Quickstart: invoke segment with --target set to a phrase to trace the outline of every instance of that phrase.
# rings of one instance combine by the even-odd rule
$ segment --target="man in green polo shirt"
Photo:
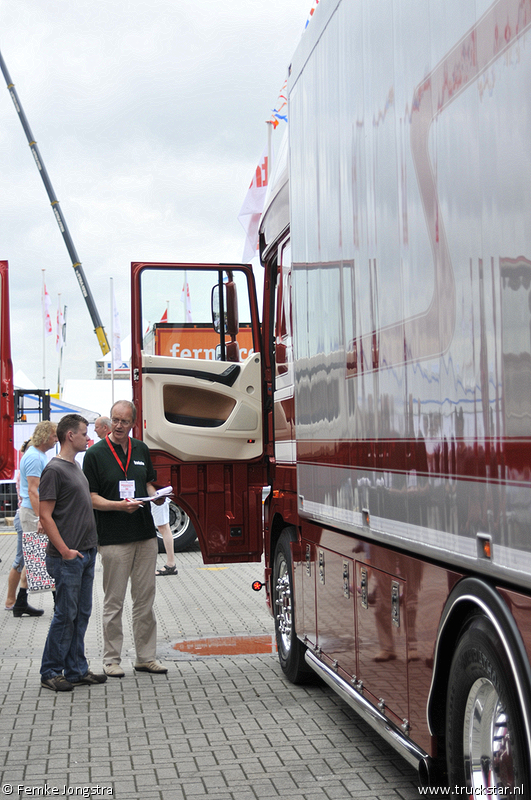
[[[90,448],[84,456],[83,469],[88,480],[96,519],[99,547],[103,568],[104,607],[103,611],[104,671],[109,677],[123,677],[125,673],[120,665],[123,640],[122,616],[124,599],[129,579],[131,584],[133,630],[136,652],[135,670],[156,673],[166,673],[168,669],[156,660],[156,621],[153,609],[156,583],[156,562],[158,551],[156,532],[149,504],[134,499],[154,495],[156,491],[153,482],[156,478],[147,445],[129,436],[136,417],[136,409],[130,401],[116,401],[111,410],[111,433]]]

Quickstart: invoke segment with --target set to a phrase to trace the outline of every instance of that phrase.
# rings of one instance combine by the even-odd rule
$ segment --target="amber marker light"
[[[479,532],[477,535],[477,550],[478,558],[491,561],[493,554],[493,549],[491,536],[488,534]]]
[[[264,585],[261,581],[257,580],[254,580],[252,584],[252,589],[257,592],[261,590]]]

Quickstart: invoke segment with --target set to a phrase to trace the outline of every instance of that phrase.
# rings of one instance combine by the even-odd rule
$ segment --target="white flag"
[[[43,286],[43,299],[44,317],[44,321],[45,335],[48,336],[52,335],[53,332],[50,311],[51,303],[49,295],[46,288],[45,283]]]
[[[264,205],[268,181],[268,148],[265,147],[238,216],[239,221],[246,233],[246,237],[242,259],[244,262],[248,262],[257,254],[258,246],[258,233],[260,220]]]
[[[60,299],[60,293],[58,296],[58,304],[56,322],[56,349],[59,353],[63,346],[64,342],[63,330],[64,328],[64,320],[63,313],[61,308]]]
[[[191,308],[191,301],[189,284],[185,272],[185,276],[181,296],[181,302],[183,302],[185,306],[185,321],[191,323],[193,322]]]

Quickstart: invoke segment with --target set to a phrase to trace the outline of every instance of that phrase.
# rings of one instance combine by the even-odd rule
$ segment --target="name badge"
[[[121,499],[134,498],[135,494],[135,480],[123,480],[119,482],[119,493]]]

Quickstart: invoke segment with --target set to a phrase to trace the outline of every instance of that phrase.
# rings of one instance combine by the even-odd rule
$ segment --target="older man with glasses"
[[[119,400],[111,408],[111,433],[87,450],[82,468],[88,480],[96,519],[99,547],[103,568],[104,608],[103,612],[104,670],[109,677],[123,677],[125,673],[120,665],[123,640],[122,615],[125,596],[129,579],[131,584],[133,631],[136,653],[135,670],[160,674],[167,673],[167,669],[156,658],[156,621],[153,609],[156,584],[156,562],[158,551],[156,532],[149,504],[136,499],[154,495],[156,491],[153,482],[156,478],[147,445],[129,436],[136,418],[136,409],[130,401]]]

